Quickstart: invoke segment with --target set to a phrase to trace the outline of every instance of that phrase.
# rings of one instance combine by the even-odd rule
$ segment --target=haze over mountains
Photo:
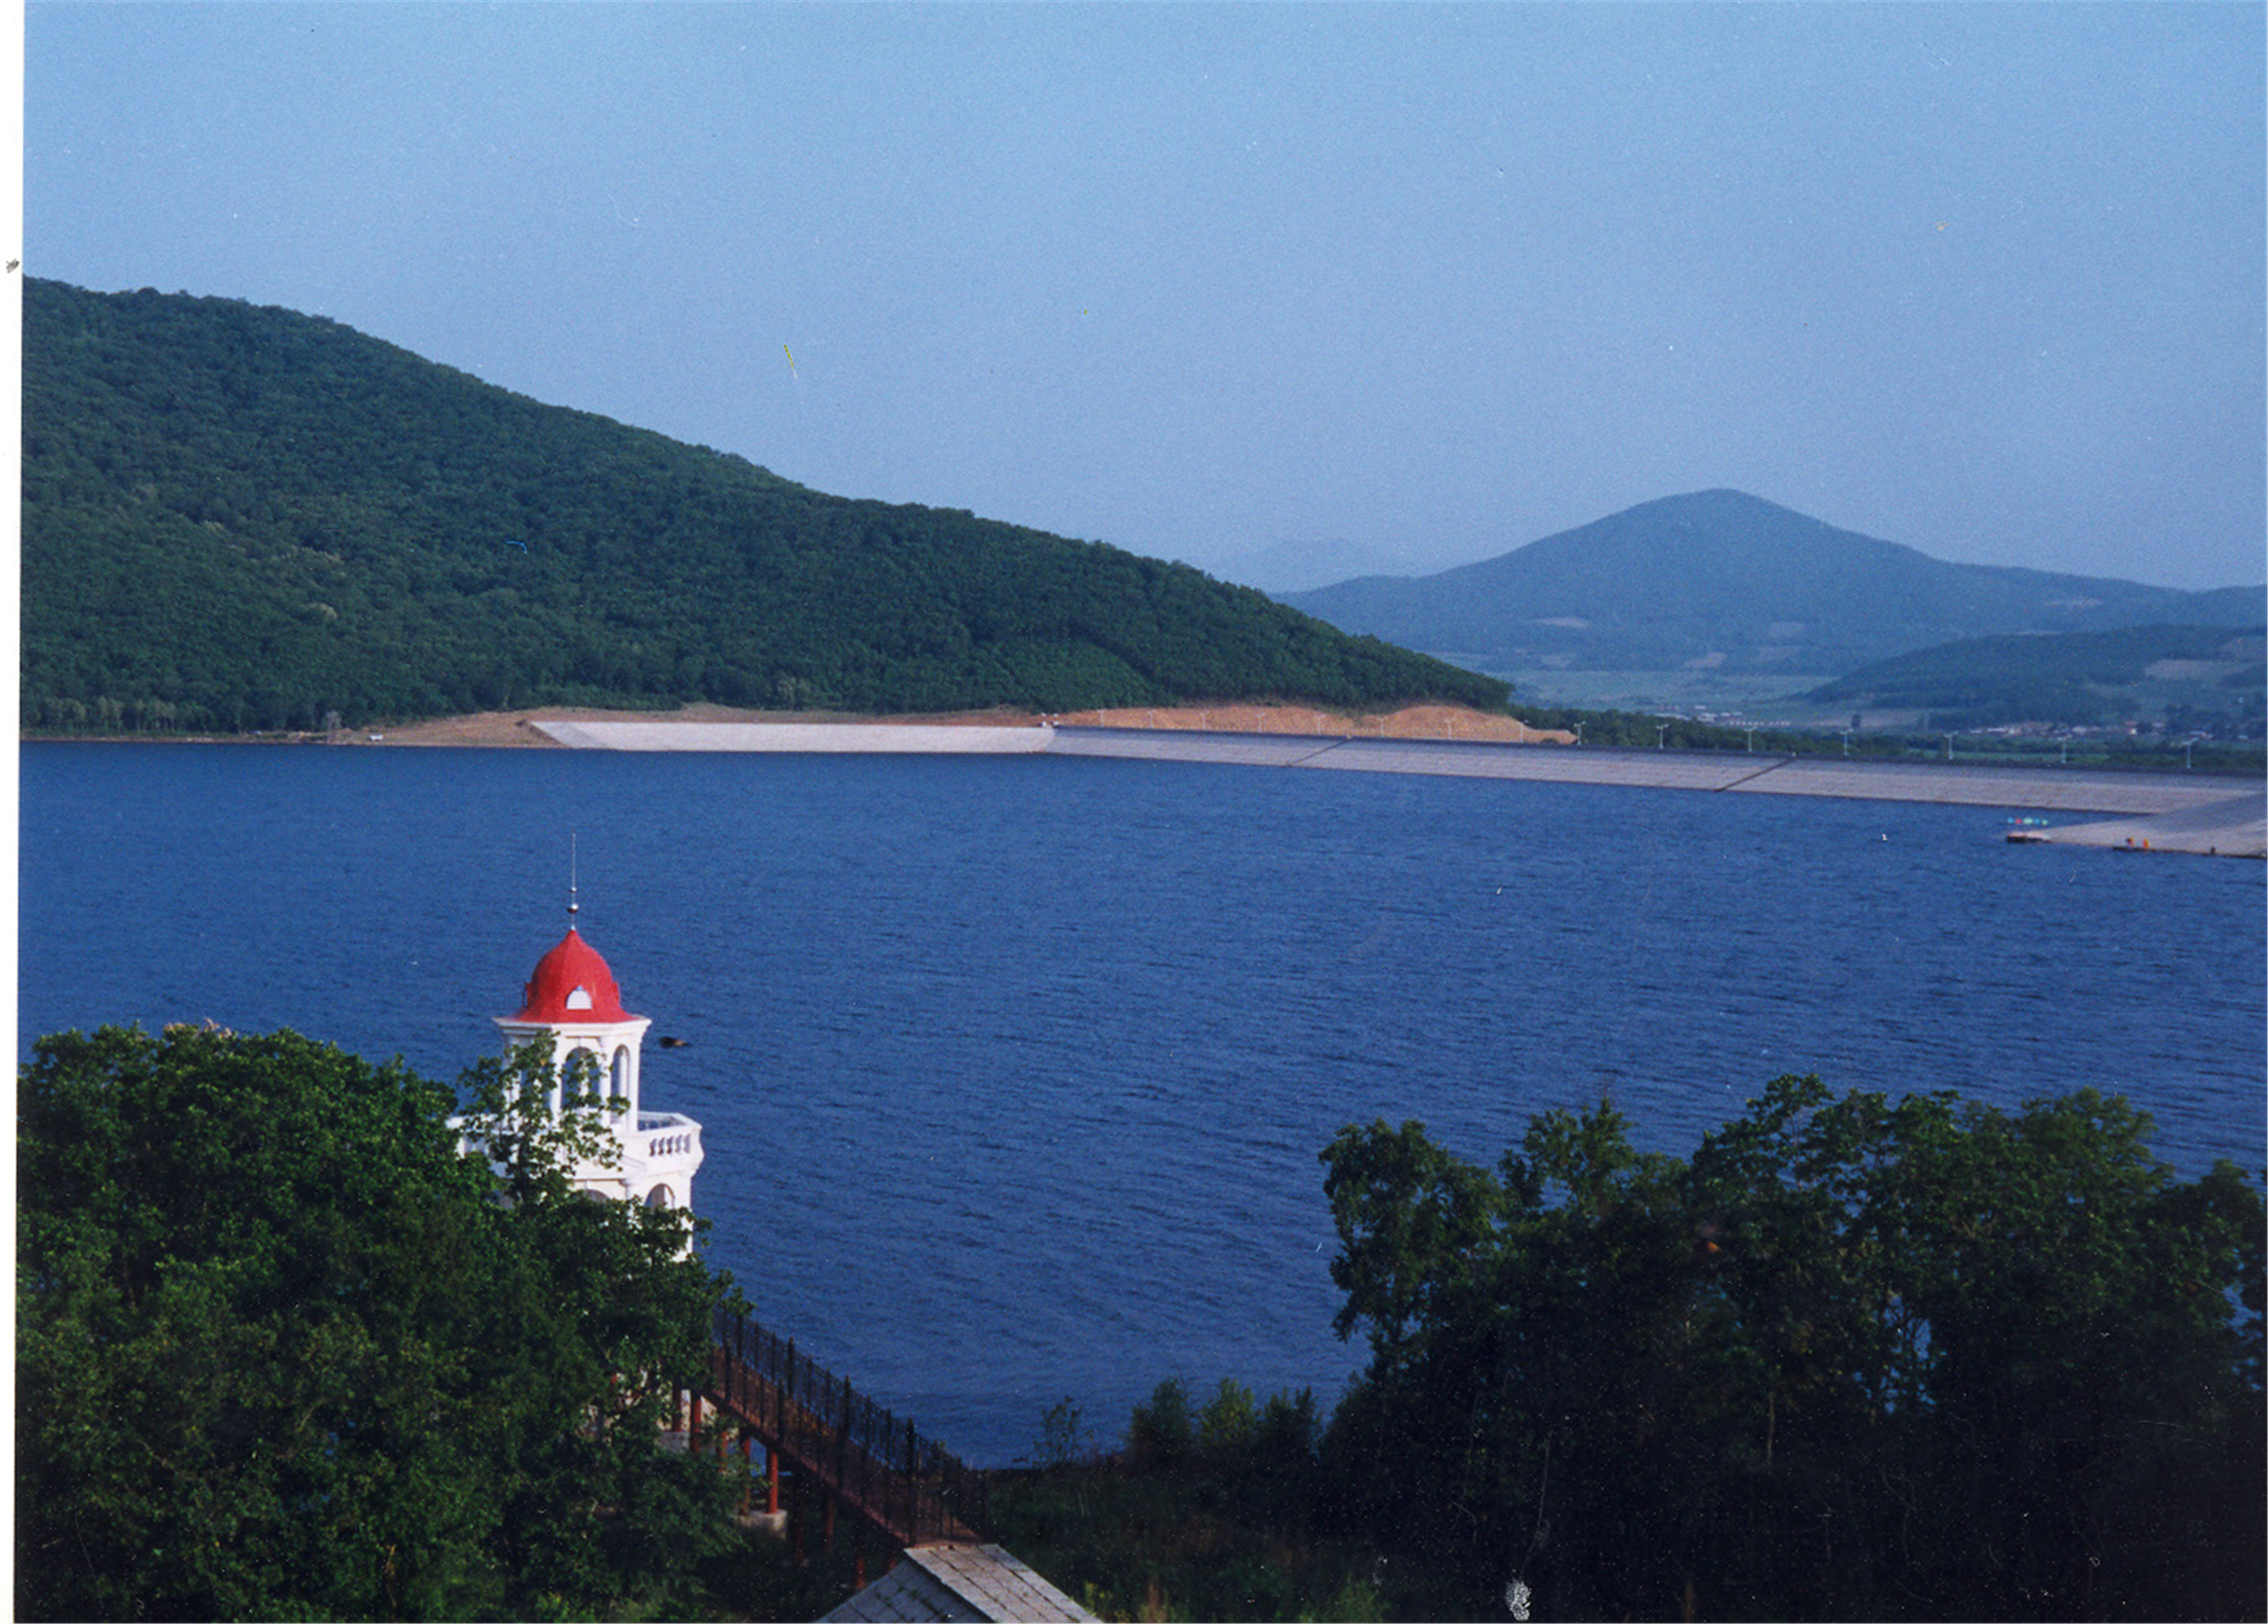
[[[1298,592],[1314,591],[1362,577],[1427,574],[1472,562],[1478,549],[1469,546],[1433,548],[1423,554],[1333,537],[1326,538],[1292,538],[1213,563],[1190,560],[1219,578],[1256,588],[1281,599]]]
[[[1506,675],[1542,669],[1683,671],[1815,676],[1844,673],[1890,657],[1967,639],[2001,635],[2095,632],[2165,623],[2255,628],[2268,618],[2268,588],[2251,586],[2193,592],[2118,580],[1939,561],[1903,545],[1843,530],[1740,491],[1719,489],[1661,498],[1534,542],[1500,556],[1418,577],[1367,577],[1281,598],[1345,630],[1363,632],[1478,670]]]

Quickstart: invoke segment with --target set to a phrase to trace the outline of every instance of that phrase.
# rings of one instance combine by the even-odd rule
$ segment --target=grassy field
[[[1690,715],[1700,709],[1783,725],[1838,725],[1848,722],[1849,710],[1828,708],[1793,697],[1829,680],[1829,675],[1788,672],[1768,675],[1723,674],[1709,670],[1640,671],[1529,669],[1496,673],[1514,682],[1515,702]],[[1869,726],[1892,724],[1889,716],[1867,719]]]

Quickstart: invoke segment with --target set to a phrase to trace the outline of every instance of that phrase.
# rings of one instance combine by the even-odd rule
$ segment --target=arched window
[[[665,1185],[655,1185],[645,1198],[645,1204],[655,1209],[667,1209],[674,1206],[674,1199],[669,1187]]]
[[[571,990],[565,1001],[565,1008],[571,1010],[587,1010],[593,1007],[593,996],[588,987],[578,985]]]
[[[628,1102],[630,1092],[630,1051],[627,1045],[618,1047],[614,1052],[610,1066],[609,1094],[611,1098]]]

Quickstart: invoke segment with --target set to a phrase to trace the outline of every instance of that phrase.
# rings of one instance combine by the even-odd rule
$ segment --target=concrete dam
[[[615,751],[802,753],[1046,754],[1334,771],[1397,773],[1728,793],[1802,796],[2009,808],[2088,818],[2083,824],[2024,829],[2024,841],[2228,856],[2268,857],[2268,785],[2220,777],[2049,767],[1881,761],[1830,757],[1374,738],[1055,725],[587,721],[534,720],[528,724],[562,746]]]

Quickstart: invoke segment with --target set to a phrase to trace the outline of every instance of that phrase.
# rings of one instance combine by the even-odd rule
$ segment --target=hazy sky
[[[1492,555],[1653,496],[1727,485],[1941,556],[2207,586],[2264,578],[2264,7],[2228,4],[764,5],[33,4],[26,18],[26,269],[92,288],[185,290],[318,312],[510,388],[728,451],[826,491],[948,506],[1216,568],[1285,540],[1344,540],[1420,570]]]

